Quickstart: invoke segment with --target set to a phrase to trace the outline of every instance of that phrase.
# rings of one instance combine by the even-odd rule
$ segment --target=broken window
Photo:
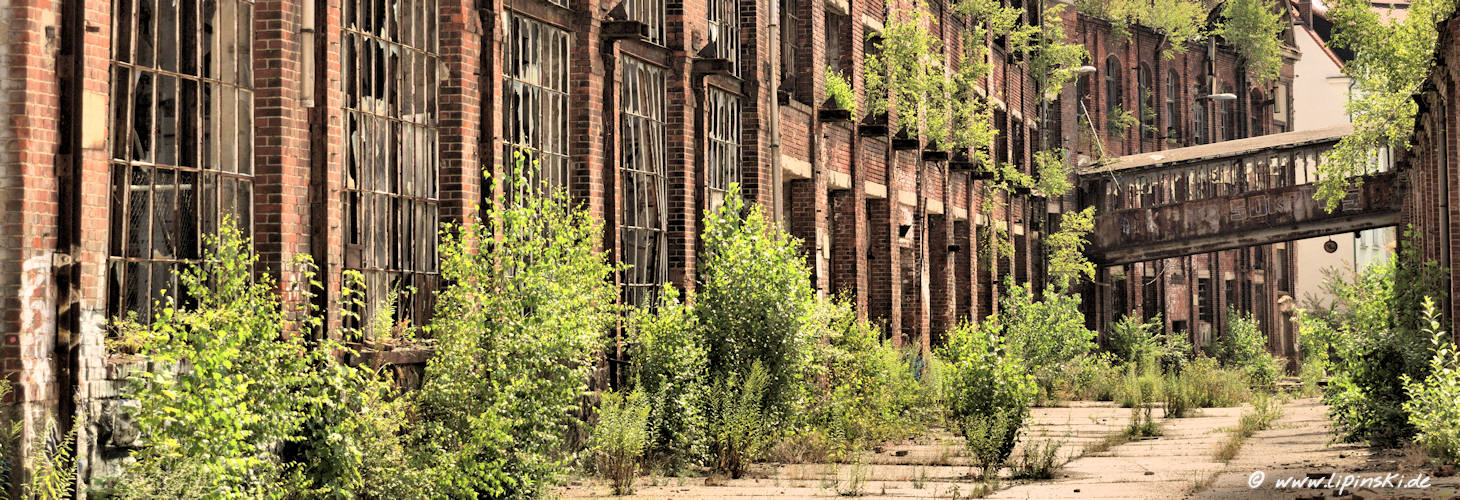
[[[1116,56],[1112,55],[1107,57],[1105,64],[1106,109],[1107,123],[1110,123],[1113,118],[1119,110],[1124,110],[1122,102],[1122,91],[1121,86],[1122,82],[1120,61]]]
[[[392,295],[402,300],[394,307],[397,320],[424,322],[438,278],[437,236],[438,220],[438,111],[439,63],[438,28],[439,10],[434,0],[359,0],[345,2],[342,9],[341,56],[345,146],[343,151],[345,268],[363,273],[367,294],[361,317],[370,318],[390,302]]]
[[[738,96],[711,86],[707,93],[706,125],[709,139],[708,144],[706,172],[707,208],[712,210],[720,206],[731,183],[738,183],[740,171],[740,134],[741,128],[740,101]]]
[[[216,234],[222,217],[228,214],[247,237],[251,236],[253,177],[253,128],[252,35],[253,2],[245,0],[183,0],[172,2],[113,0],[114,39],[111,49],[111,121],[110,216],[107,305],[110,316],[134,313],[144,322],[152,317],[152,303],[179,288],[172,272],[202,257],[204,236]]]
[[[1147,65],[1142,62],[1137,69],[1138,91],[1138,117],[1141,128],[1141,137],[1145,139],[1154,139],[1156,130],[1156,114],[1154,90],[1151,71]]]
[[[1176,71],[1170,70],[1167,77],[1165,102],[1166,110],[1166,129],[1165,133],[1167,139],[1173,139],[1180,136],[1180,126],[1178,102],[1178,98],[1180,86],[1180,77]]]
[[[731,62],[733,74],[738,74],[739,64],[739,51],[740,45],[738,25],[739,19],[738,0],[710,0],[708,5],[709,33],[709,40],[713,47],[713,54],[715,58],[725,59]]]
[[[794,93],[796,89],[797,76],[795,63],[798,50],[799,30],[802,20],[799,16],[800,2],[796,0],[780,0],[779,6],[780,10],[780,34],[781,50],[780,57],[781,71],[780,91],[790,93]]]
[[[526,154],[528,162],[537,162],[536,169],[528,167],[529,188],[550,190],[569,187],[568,107],[570,35],[567,31],[509,11],[503,87],[504,158],[513,158],[514,151]]]
[[[623,6],[629,20],[641,22],[648,26],[648,41],[662,45],[665,41],[665,7],[664,0],[624,0]]]
[[[630,266],[621,273],[624,304],[636,306],[652,306],[660,286],[667,280],[666,206],[667,200],[665,191],[666,151],[665,139],[666,93],[665,69],[636,58],[621,55],[620,114],[621,152],[620,211],[621,261]]]

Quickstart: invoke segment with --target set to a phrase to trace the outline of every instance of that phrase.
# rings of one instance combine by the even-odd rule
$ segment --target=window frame
[[[619,125],[623,139],[620,144],[619,163],[619,215],[620,262],[627,265],[620,273],[621,299],[625,305],[652,307],[656,301],[660,287],[668,280],[667,210],[668,204],[666,189],[667,159],[667,69],[629,54],[621,54],[618,60],[622,79],[619,85]],[[646,270],[635,263],[653,264],[656,268]],[[631,244],[631,240],[641,242],[641,246]],[[640,101],[630,99],[636,96],[644,99]]]
[[[112,83],[108,119],[112,141],[108,150],[109,204],[106,311],[110,318],[136,313],[138,321],[151,321],[154,301],[189,300],[176,294],[180,288],[175,272],[203,260],[207,236],[217,236],[223,217],[231,217],[245,239],[252,239],[255,168],[253,22],[256,6],[254,0],[220,0],[213,3],[213,12],[206,12],[202,0],[185,0],[163,12],[155,2],[112,0],[113,43],[108,53],[108,70]],[[145,212],[146,230],[139,231],[133,220],[139,211]],[[145,119],[146,137],[136,129]],[[160,225],[158,218],[172,216]],[[145,108],[146,118],[137,112]]]
[[[431,314],[433,291],[439,287],[440,155],[440,98],[442,58],[438,0],[393,0],[397,7],[376,12],[361,7],[367,2],[343,2],[340,27],[341,109],[344,144],[340,160],[342,179],[344,270],[360,272],[364,276],[365,298],[357,320],[370,321],[389,292],[405,299],[395,307],[395,319],[422,324]],[[408,159],[415,164],[406,168],[400,164]],[[369,76],[355,77],[355,71]]]
[[[523,188],[541,192],[545,189],[569,189],[571,185],[571,122],[570,118],[573,33],[554,24],[508,8],[504,17],[505,29],[502,110],[504,161],[513,158],[513,152],[526,152],[530,160],[539,162],[539,168],[530,172],[531,185]],[[523,36],[531,37],[537,57],[535,61],[521,56]],[[519,107],[520,100],[515,98],[523,95],[536,99],[529,106]],[[521,194],[504,185],[504,193],[509,197]],[[551,120],[550,109],[557,109],[557,120]],[[517,30],[527,28],[537,31],[524,33]],[[483,198],[491,197],[491,193],[484,191]],[[535,71],[526,68],[536,64]]]

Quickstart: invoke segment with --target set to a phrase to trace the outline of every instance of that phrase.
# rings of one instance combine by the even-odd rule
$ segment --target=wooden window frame
[[[655,304],[660,287],[668,280],[667,212],[668,204],[665,179],[667,170],[666,155],[667,69],[627,54],[618,56],[622,79],[619,85],[620,127],[621,132],[619,205],[620,261],[629,266],[620,275],[623,302],[627,305],[651,307]]]

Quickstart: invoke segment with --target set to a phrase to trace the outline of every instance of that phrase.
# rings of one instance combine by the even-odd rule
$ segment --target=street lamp
[[[1218,94],[1213,94],[1205,96],[1198,97],[1198,99],[1209,99],[1213,101],[1229,101],[1236,100],[1237,96],[1232,93],[1220,93]]]

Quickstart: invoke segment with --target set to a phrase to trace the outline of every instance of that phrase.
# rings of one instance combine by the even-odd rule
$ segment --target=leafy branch
[[[1337,208],[1345,196],[1350,183],[1361,184],[1361,180],[1351,178],[1364,173],[1377,165],[1380,151],[1385,148],[1408,148],[1418,107],[1414,100],[1434,64],[1434,56],[1438,41],[1438,24],[1452,15],[1456,7],[1452,0],[1417,0],[1411,3],[1407,17],[1386,23],[1363,0],[1340,0],[1328,12],[1334,23],[1334,46],[1351,50],[1355,57],[1345,65],[1344,72],[1354,80],[1356,90],[1351,92],[1347,107],[1354,129],[1331,150],[1327,160],[1318,166],[1318,189],[1314,196],[1330,212]]]

